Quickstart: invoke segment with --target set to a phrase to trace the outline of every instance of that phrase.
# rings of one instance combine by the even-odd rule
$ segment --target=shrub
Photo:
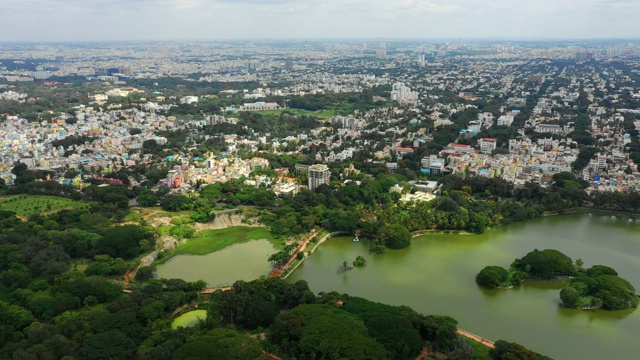
[[[365,265],[367,261],[366,260],[363,256],[359,255],[359,257],[358,255],[353,263],[354,267],[361,267]]]
[[[580,298],[580,294],[578,290],[577,290],[573,287],[569,286],[564,288],[560,291],[560,297],[565,306],[570,307],[575,307],[576,304]]]

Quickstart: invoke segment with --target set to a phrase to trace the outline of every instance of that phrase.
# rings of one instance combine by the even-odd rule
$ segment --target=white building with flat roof
[[[497,144],[497,143],[496,139],[490,138],[483,138],[479,140],[480,150],[483,153],[487,154],[491,154],[494,149],[495,151]]]
[[[498,126],[511,126],[514,120],[514,116],[508,115],[503,115],[498,118],[497,123]]]
[[[273,102],[257,102],[253,103],[244,103],[244,105],[239,109],[242,111],[254,111],[271,110],[275,110],[280,109],[280,107],[277,103]]]

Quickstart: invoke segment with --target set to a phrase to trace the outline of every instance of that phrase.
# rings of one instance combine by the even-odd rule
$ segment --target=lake
[[[204,280],[211,287],[218,287],[231,285],[238,280],[250,281],[268,274],[271,269],[271,265],[267,258],[278,251],[269,241],[264,240],[254,240],[244,243],[231,245],[221,250],[204,255],[195,255],[185,254],[177,255],[157,267],[157,277],[162,278],[178,278],[188,281]]]
[[[540,218],[497,228],[480,235],[456,235],[434,234],[413,238],[410,248],[388,251],[382,255],[369,255],[367,241],[352,242],[352,237],[339,237],[328,240],[289,277],[288,281],[307,280],[314,292],[333,290],[392,305],[407,305],[424,314],[447,314],[457,319],[461,328],[491,340],[502,339],[519,343],[543,354],[558,359],[630,359],[640,357],[636,337],[640,332],[640,311],[588,311],[560,308],[559,291],[564,285],[563,281],[528,281],[516,288],[507,290],[485,290],[475,284],[475,276],[485,265],[509,266],[512,261],[535,249],[555,248],[574,259],[583,258],[586,268],[597,264],[610,265],[638,289],[640,285],[640,225],[623,217],[606,215],[572,214]],[[350,263],[359,255],[365,256],[368,264],[339,275],[336,270],[345,260]]]

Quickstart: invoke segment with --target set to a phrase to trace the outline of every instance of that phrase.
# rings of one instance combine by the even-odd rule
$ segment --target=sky
[[[640,0],[197,0],[0,0],[0,41],[96,41],[256,39],[399,39],[403,38],[422,39],[460,38],[465,39],[543,39],[640,38]]]

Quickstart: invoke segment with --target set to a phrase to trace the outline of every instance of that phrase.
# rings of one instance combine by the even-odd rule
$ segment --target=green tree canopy
[[[131,358],[136,349],[136,344],[134,340],[126,335],[122,332],[114,330],[104,332],[87,336],[82,347],[78,353],[83,359],[92,360],[115,360]]]
[[[142,227],[135,225],[126,225],[122,226],[117,226],[109,229],[100,240],[98,240],[96,247],[98,251],[104,254],[107,254],[115,258],[120,257],[124,259],[130,259],[135,257],[141,253],[141,241],[145,240],[155,244],[154,237],[152,233]]]
[[[476,283],[481,286],[491,289],[499,287],[503,283],[508,279],[508,271],[500,266],[486,266],[477,274],[476,279]]]
[[[384,242],[385,246],[392,249],[401,249],[406,247],[410,245],[411,237],[411,233],[403,226],[399,224],[393,224],[383,227],[379,230],[378,235]]]
[[[529,272],[532,276],[547,279],[563,275],[575,275],[575,270],[572,259],[555,249],[546,249],[541,251],[537,250],[530,252],[521,259],[516,259],[511,266],[519,270]]]
[[[385,348],[375,340],[367,336],[367,329],[362,321],[353,315],[329,305],[314,304],[312,305],[300,305],[294,309],[278,315],[271,327],[270,337],[272,341],[282,347],[289,355],[297,357],[336,359],[389,359],[389,354]]]
[[[187,343],[176,350],[173,356],[173,360],[199,360],[218,359],[241,360],[254,360],[260,357],[262,350],[260,344],[256,339],[232,329],[222,328],[216,328],[205,335]]]
[[[504,340],[499,340],[495,342],[495,348],[489,351],[489,355],[492,360],[552,360],[545,356],[539,354],[533,351],[528,349],[520,344],[508,342]]]

